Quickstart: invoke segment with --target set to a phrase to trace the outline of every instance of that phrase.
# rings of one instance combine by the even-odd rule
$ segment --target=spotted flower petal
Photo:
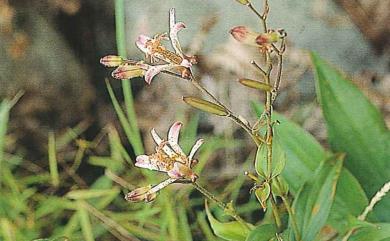
[[[152,79],[158,74],[163,71],[171,69],[173,67],[170,65],[155,65],[157,66],[152,66],[146,71],[145,76],[145,82],[149,84],[151,84]]]
[[[194,145],[191,150],[189,156],[188,155],[189,160],[192,160],[194,156],[197,151],[201,146],[204,142],[204,140],[203,139],[199,139]]]
[[[181,48],[180,43],[178,39],[178,35],[177,35],[180,30],[186,27],[185,24],[181,22],[177,23],[176,24],[175,13],[175,9],[173,8],[170,9],[169,21],[170,33],[169,31],[170,38],[172,45],[175,50],[176,54],[183,58],[183,53]]]
[[[139,35],[136,41],[136,46],[143,52],[148,55],[152,54],[151,53],[150,49],[147,46],[147,42],[151,40],[151,38],[145,35]]]
[[[151,134],[153,138],[153,139],[155,142],[159,147],[162,146],[163,151],[170,157],[174,157],[175,155],[174,151],[168,146],[164,143],[162,142],[164,142],[157,133],[154,128],[151,130]]]

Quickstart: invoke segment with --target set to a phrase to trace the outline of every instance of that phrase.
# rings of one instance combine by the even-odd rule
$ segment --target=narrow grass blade
[[[57,187],[59,184],[59,179],[58,166],[57,161],[56,154],[55,137],[53,132],[49,132],[48,143],[48,150],[49,166],[52,184],[53,186]]]
[[[118,54],[125,59],[127,57],[126,48],[126,44],[125,21],[125,5],[124,0],[115,0],[115,12],[116,34],[116,38]],[[138,151],[142,152],[143,150],[141,137],[137,122],[132,93],[131,83],[130,80],[122,80],[122,87],[127,114],[129,121],[131,127],[137,142],[141,142],[141,149]],[[141,153],[135,153],[138,155]]]
[[[137,136],[136,132],[134,131],[126,117],[126,116],[121,107],[117,99],[116,98],[112,88],[107,79],[106,83],[109,94],[115,110],[118,116],[120,122],[130,143],[134,149],[135,155],[139,155],[143,154],[144,151],[141,139]]]
[[[78,202],[77,204],[78,210],[78,217],[83,235],[85,241],[95,241],[92,229],[92,224],[91,224],[89,215],[87,210],[83,207],[82,202]]]

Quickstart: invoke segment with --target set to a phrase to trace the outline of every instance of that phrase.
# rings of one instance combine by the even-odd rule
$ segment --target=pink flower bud
[[[134,190],[127,194],[126,194],[125,198],[127,201],[134,202],[142,202],[140,201],[150,202],[154,200],[156,198],[157,194],[152,192],[151,194],[150,192],[152,187],[150,184],[149,186],[143,187],[138,188]]]
[[[105,66],[108,67],[116,67],[122,64],[123,64],[124,61],[122,57],[114,55],[109,55],[100,59],[100,63]]]
[[[137,77],[141,77],[145,75],[145,70],[140,67],[141,66],[135,65],[127,65],[129,64],[120,66],[112,72],[112,76],[117,79],[129,79]]]
[[[238,41],[245,44],[252,45],[257,45],[256,43],[256,39],[259,35],[259,33],[254,32],[248,28],[244,26],[238,26],[236,27],[235,27],[230,30],[230,34]]]

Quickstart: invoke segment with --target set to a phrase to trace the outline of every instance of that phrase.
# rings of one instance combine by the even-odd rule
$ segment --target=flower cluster
[[[255,32],[248,28],[244,26],[236,26],[230,30],[230,34],[238,41],[245,44],[254,46],[259,47],[261,51],[265,52],[267,51],[268,52],[272,50],[272,44],[273,44],[281,40],[287,36],[286,32],[282,29],[272,30],[270,30],[266,33],[259,33]]]
[[[183,52],[178,37],[178,32],[186,27],[184,23],[175,21],[175,10],[170,8],[169,23],[169,33],[156,34],[153,38],[144,35],[140,35],[135,42],[137,47],[144,53],[149,62],[123,59],[122,57],[114,55],[109,55],[101,58],[100,63],[107,67],[118,67],[112,72],[112,76],[117,79],[129,79],[137,77],[144,77],[146,82],[150,84],[153,78],[162,71],[167,71],[180,74],[184,78],[191,78],[191,69],[192,65],[197,63],[195,56],[186,56]],[[164,40],[169,40],[175,52],[169,50],[160,43]]]
[[[143,155],[137,156],[135,166],[152,170],[163,172],[167,174],[169,178],[155,186],[149,185],[145,187],[137,188],[126,195],[126,200],[133,202],[143,201],[148,202],[152,201],[156,198],[157,192],[172,183],[181,181],[184,182],[195,182],[198,177],[192,170],[197,161],[193,158],[196,152],[203,143],[203,139],[198,139],[190,151],[189,155],[186,155],[178,144],[179,133],[182,126],[181,122],[175,122],[170,128],[168,132],[168,136],[167,140],[163,140],[154,129],[151,130],[151,134],[154,140],[157,145],[155,153],[150,155]]]

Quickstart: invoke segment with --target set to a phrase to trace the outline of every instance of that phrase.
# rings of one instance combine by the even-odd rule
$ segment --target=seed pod
[[[228,112],[222,107],[218,105],[208,101],[194,97],[183,97],[183,101],[187,103],[189,105],[200,110],[211,113],[217,115],[221,116],[225,116],[228,115]]]
[[[250,4],[250,1],[248,0],[236,0],[237,2],[241,4],[246,5]]]
[[[261,82],[249,79],[239,79],[239,82],[243,85],[250,88],[258,89],[263,90],[269,92],[272,90],[272,86],[269,85],[263,82]]]

